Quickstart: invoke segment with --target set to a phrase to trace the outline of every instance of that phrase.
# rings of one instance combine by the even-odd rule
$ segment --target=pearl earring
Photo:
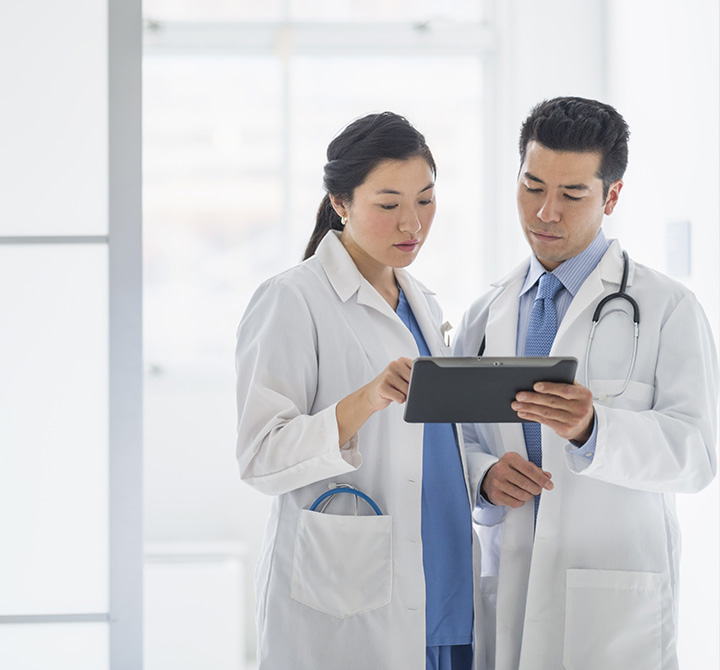
[[[342,218],[341,216],[341,225],[344,227],[346,225],[347,221],[347,216],[343,216]]]

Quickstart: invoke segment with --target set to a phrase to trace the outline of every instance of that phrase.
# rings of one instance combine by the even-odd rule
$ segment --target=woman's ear
[[[347,207],[344,201],[340,198],[329,193],[329,197],[333,208],[340,218],[347,217]]]

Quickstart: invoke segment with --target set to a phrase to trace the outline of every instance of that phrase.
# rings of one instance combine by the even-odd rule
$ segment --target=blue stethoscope
[[[357,500],[361,499],[368,503],[368,504],[379,517],[383,515],[378,505],[366,494],[355,487],[348,484],[329,484],[329,490],[320,495],[312,504],[308,510],[323,512],[334,496],[339,493],[348,493],[355,496],[355,514],[357,517]]]
[[[639,332],[640,312],[638,304],[626,291],[629,268],[629,260],[627,252],[623,250],[623,274],[619,291],[608,295],[599,302],[592,317],[592,323],[586,351],[584,370],[586,384],[589,384],[588,368],[591,348],[597,326],[603,317],[614,312],[627,313],[623,310],[618,309],[602,312],[604,307],[614,299],[623,299],[630,303],[633,309],[633,324],[634,328],[633,349],[631,360],[622,388],[617,394],[603,394],[602,399],[616,398],[620,396],[627,390],[635,364],[637,356]]]

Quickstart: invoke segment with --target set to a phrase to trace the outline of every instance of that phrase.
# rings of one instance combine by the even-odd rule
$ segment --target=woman
[[[464,463],[453,426],[446,424],[408,424],[401,418],[413,359],[419,355],[447,355],[441,331],[441,312],[431,293],[404,271],[425,242],[435,214],[435,163],[424,139],[404,118],[388,112],[364,117],[349,125],[328,147],[324,178],[326,191],[303,263],[263,283],[251,300],[238,330],[237,365],[238,431],[237,456],[243,481],[275,497],[257,573],[258,662],[260,670],[341,668],[345,670],[433,668],[463,670],[472,668],[473,616],[473,536]],[[383,512],[381,517],[348,493],[336,495],[325,513],[308,509],[317,498],[338,484],[349,485],[370,496]]]

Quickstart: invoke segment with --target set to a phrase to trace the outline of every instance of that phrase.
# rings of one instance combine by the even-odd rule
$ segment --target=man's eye
[[[570,194],[564,194],[565,199],[572,201],[579,201],[583,198],[569,195]]]
[[[543,189],[539,188],[532,188],[528,186],[525,186],[526,191],[530,193],[541,193]]]

